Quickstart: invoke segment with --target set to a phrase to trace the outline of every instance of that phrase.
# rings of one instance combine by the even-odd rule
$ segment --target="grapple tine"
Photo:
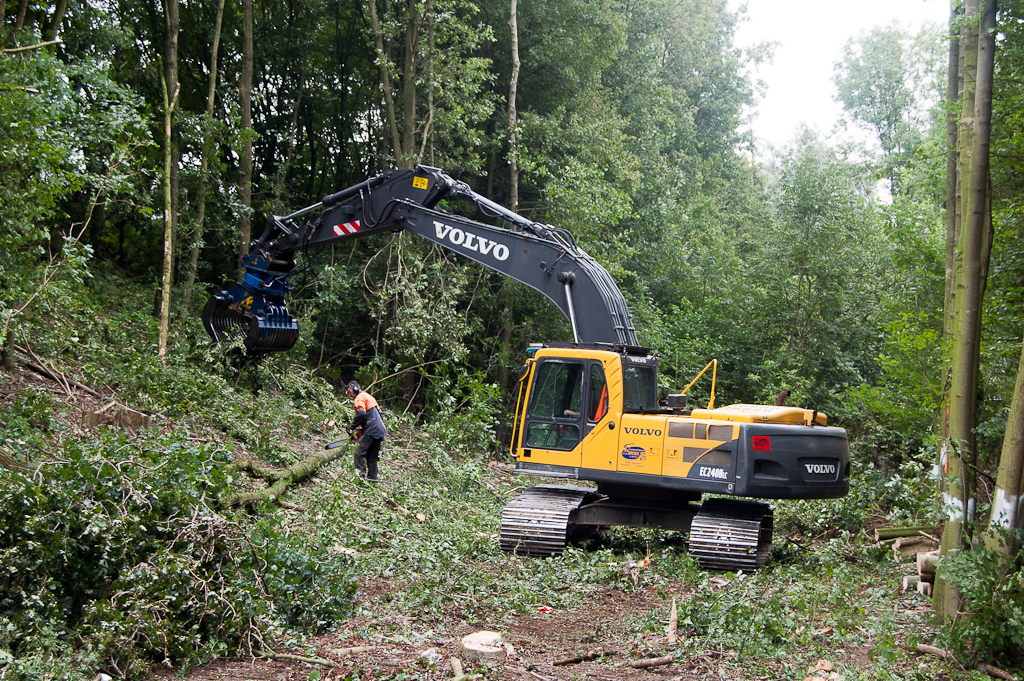
[[[215,343],[222,344],[241,339],[250,354],[254,354],[288,350],[294,346],[299,336],[298,322],[288,313],[283,297],[289,288],[285,279],[294,262],[272,260],[261,254],[251,254],[241,259],[246,272],[241,283],[211,297],[204,307],[202,317],[204,326]]]

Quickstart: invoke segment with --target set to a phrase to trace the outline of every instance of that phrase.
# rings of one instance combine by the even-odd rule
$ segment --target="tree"
[[[253,167],[253,138],[254,134],[252,116],[253,46],[254,26],[252,0],[242,0],[243,16],[243,27],[242,65],[239,81],[240,135],[238,192],[240,205],[238,254],[243,257],[248,252],[252,226],[251,221]],[[238,277],[239,282],[245,271],[239,264]]]
[[[177,219],[177,203],[175,199],[177,192],[177,165],[172,124],[173,114],[180,87],[178,80],[178,43],[179,11],[178,0],[166,0],[166,33],[165,48],[166,56],[162,64],[161,79],[163,99],[164,139],[164,176],[163,180],[164,216],[163,254],[159,318],[158,353],[162,360],[166,356],[170,313],[174,255],[175,227]]]
[[[1012,558],[1018,554],[1020,546],[1013,536],[1005,537],[991,530],[998,528],[1006,530],[1024,530],[1024,455],[1024,346],[1022,346],[1021,360],[1018,369],[1012,401],[1010,405],[995,488],[991,516],[990,529],[985,540],[988,547],[1001,552],[1008,558]]]
[[[949,438],[943,445],[943,470],[948,476],[950,487],[945,499],[949,514],[942,537],[941,556],[961,550],[965,540],[969,542],[974,502],[974,473],[977,463],[975,428],[977,424],[977,394],[979,378],[982,300],[987,272],[988,249],[991,245],[988,188],[988,171],[992,82],[994,70],[994,37],[995,17],[994,0],[969,0],[965,5],[962,54],[963,92],[958,141],[961,227],[955,259],[955,279],[953,292],[954,328],[951,356],[951,380],[949,396]],[[949,581],[938,579],[933,600],[938,614],[950,618],[958,612],[958,598]]]
[[[482,164],[474,148],[479,141],[479,132],[473,127],[494,111],[494,97],[483,88],[491,78],[487,71],[491,61],[473,55],[491,36],[490,28],[475,22],[473,6],[451,0],[428,0],[422,9],[418,0],[410,0],[406,3],[385,3],[382,15],[375,0],[365,4],[376,51],[376,61],[384,106],[380,114],[394,163],[401,168],[410,168],[421,160],[428,148],[443,140],[444,156],[433,158],[453,172],[463,167],[479,168]],[[420,70],[424,59],[428,65],[427,79],[422,77]],[[426,107],[420,94],[421,89],[427,90]]]
[[[920,54],[910,37],[895,26],[873,28],[869,32],[847,42],[833,79],[837,89],[837,98],[854,121],[870,129],[875,135],[882,152],[883,171],[895,197],[905,191],[901,170],[913,160],[914,153],[921,143],[922,112],[934,104],[929,70],[918,65],[934,58],[933,53]]]
[[[510,209],[516,212],[518,205],[518,193],[519,169],[517,155],[517,138],[516,129],[518,124],[516,106],[516,100],[520,68],[518,19],[517,14],[517,0],[511,0],[510,18],[512,70],[509,87],[508,105],[509,153],[510,177]]]
[[[890,247],[881,232],[882,216],[868,194],[868,179],[806,129],[781,161],[776,182],[772,187],[774,215],[760,235],[750,234],[752,252],[748,254],[744,275],[751,278],[750,291],[757,298],[746,320],[761,330],[761,343],[771,347],[760,374],[767,378],[781,374],[790,380],[791,386],[764,385],[759,397],[762,401],[786,387],[792,391],[795,403],[802,401],[824,409],[844,386],[873,381],[877,375],[878,327],[877,309],[885,290],[898,275],[889,260]]]
[[[206,215],[207,193],[207,177],[214,151],[213,138],[213,125],[218,66],[218,55],[225,0],[218,0],[209,67],[209,82],[205,110],[201,124],[202,136],[200,169],[198,178],[197,207],[197,215],[191,238],[191,245],[186,280],[183,307],[187,312],[190,306],[192,292],[195,282],[200,248]]]

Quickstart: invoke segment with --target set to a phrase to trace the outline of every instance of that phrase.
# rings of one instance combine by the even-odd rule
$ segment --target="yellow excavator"
[[[296,253],[376,232],[406,230],[539,291],[566,315],[574,340],[531,345],[519,376],[511,451],[516,474],[590,482],[596,485],[542,484],[527,489],[503,509],[499,542],[504,550],[527,555],[558,555],[571,540],[585,540],[614,525],[653,527],[688,532],[688,551],[706,569],[751,571],[763,565],[771,548],[773,520],[771,505],[754,499],[820,499],[841,497],[849,491],[849,456],[846,430],[828,426],[826,416],[814,410],[785,406],[736,404],[714,409],[715,361],[693,380],[711,370],[711,398],[706,408],[687,408],[687,388],[658,403],[657,353],[639,344],[626,301],[606,270],[578,246],[569,231],[529,220],[478,194],[434,167],[418,166],[413,169],[388,171],[324,198],[321,202],[286,216],[270,216],[266,229],[241,259],[245,273],[240,283],[211,297],[203,311],[203,324],[216,343],[241,341],[252,355],[292,348],[298,337],[298,323],[287,311],[288,276],[296,269]],[[492,225],[437,208],[440,201],[468,201],[484,219],[505,221],[511,228]]]

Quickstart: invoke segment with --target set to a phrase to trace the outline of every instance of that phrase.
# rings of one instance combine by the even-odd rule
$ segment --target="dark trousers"
[[[373,438],[368,435],[363,435],[358,441],[354,454],[354,463],[355,467],[361,476],[374,481],[378,479],[378,465],[381,439]]]

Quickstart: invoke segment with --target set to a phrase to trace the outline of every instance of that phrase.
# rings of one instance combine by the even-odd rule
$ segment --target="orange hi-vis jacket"
[[[356,416],[352,424],[353,428],[364,427],[364,434],[376,439],[382,439],[387,436],[387,431],[380,413],[379,405],[373,396],[364,391],[360,391],[354,398],[354,405]]]

